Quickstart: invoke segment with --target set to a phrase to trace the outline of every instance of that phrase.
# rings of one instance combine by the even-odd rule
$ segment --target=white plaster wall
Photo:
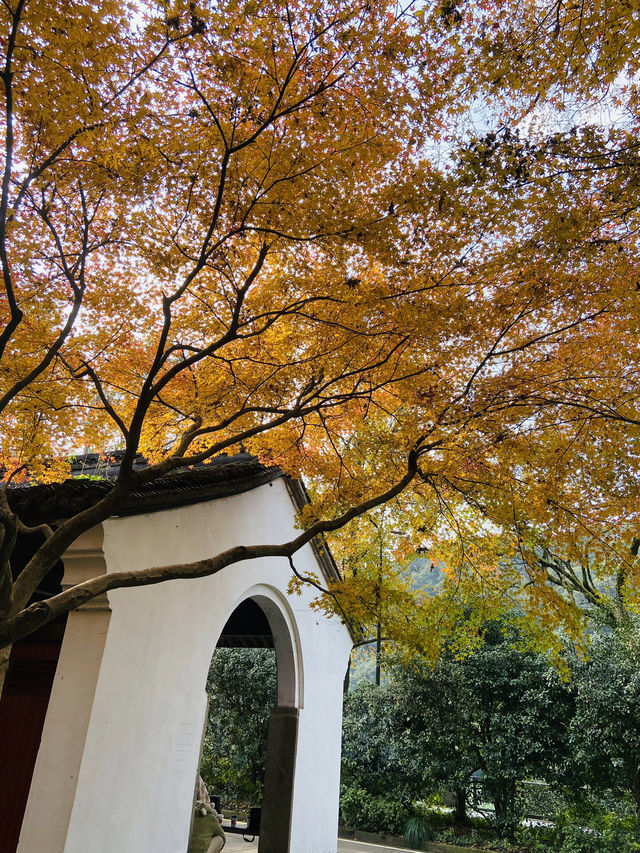
[[[301,635],[305,678],[304,707],[300,710],[290,849],[291,853],[335,853],[338,822],[343,683],[352,642],[349,634],[337,620],[333,623],[316,614],[315,620],[309,620],[308,615],[300,611],[295,615],[306,626]]]
[[[112,611],[64,853],[185,853],[206,706],[204,686],[212,652],[227,618],[238,603],[253,593],[275,600],[290,623],[295,622],[297,705],[301,706],[291,848],[296,853],[335,853],[339,772],[341,687],[350,647],[348,631],[336,620],[328,620],[310,610],[311,588],[285,603],[290,570],[286,559],[251,561],[231,566],[211,578],[174,581],[144,588],[114,591],[109,595]],[[232,545],[284,541],[294,533],[293,507],[282,480],[238,496],[149,515],[105,522],[104,550],[108,572],[204,558]],[[298,569],[319,571],[310,547],[296,556]]]

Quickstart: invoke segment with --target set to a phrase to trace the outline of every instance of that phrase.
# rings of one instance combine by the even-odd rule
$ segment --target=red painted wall
[[[0,702],[0,853],[15,853],[28,795],[60,649],[62,631],[48,629],[47,636],[38,638],[34,635],[29,642],[16,643],[12,650],[9,670]]]

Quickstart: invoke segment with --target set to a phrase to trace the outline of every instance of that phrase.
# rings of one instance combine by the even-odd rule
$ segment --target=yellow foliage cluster
[[[132,488],[135,454],[147,457],[148,477],[242,448],[308,482],[315,498],[306,521],[335,517],[388,491],[414,466],[412,489],[389,510],[404,535],[371,558],[371,519],[354,522],[337,546],[346,563],[341,605],[363,624],[383,618],[391,631],[418,647],[438,644],[436,626],[455,624],[476,604],[484,614],[512,599],[525,578],[524,607],[541,622],[580,621],[540,568],[539,554],[552,546],[564,559],[615,574],[623,564],[628,606],[639,597],[627,546],[636,523],[639,317],[637,69],[640,27],[630,4],[480,0],[399,4],[384,0],[223,0],[56,0],[7,0],[0,9],[3,58],[1,126],[4,152],[0,210],[0,257],[4,286],[0,296],[0,464],[4,485],[23,476],[40,482],[64,477],[62,458],[85,450],[124,449],[120,490]],[[437,597],[413,589],[405,567],[417,550],[444,572],[446,593]],[[611,110],[607,122],[594,118],[596,102]]]

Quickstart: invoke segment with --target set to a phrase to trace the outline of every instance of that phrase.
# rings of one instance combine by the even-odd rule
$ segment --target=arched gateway
[[[250,619],[251,601],[267,617],[278,661],[278,703],[270,719],[260,853],[336,853],[342,684],[352,640],[344,624],[310,609],[314,589],[290,597],[287,590],[292,573],[286,559],[264,559],[231,565],[215,576],[112,592],[69,615],[57,667],[18,846],[18,853],[117,853],[185,853],[206,711],[205,683],[212,652],[239,612]],[[265,469],[245,455],[172,476],[133,496],[121,514],[82,536],[65,556],[63,586],[105,572],[193,561],[234,545],[285,541],[295,535],[295,511],[301,500],[300,488],[275,469]],[[308,546],[295,559],[300,569],[329,579],[336,570],[325,548]]]

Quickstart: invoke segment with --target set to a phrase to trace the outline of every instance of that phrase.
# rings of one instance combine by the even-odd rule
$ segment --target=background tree
[[[277,675],[275,653],[269,649],[232,649],[220,648],[214,653],[207,681],[209,705],[200,771],[210,793],[221,795],[223,804],[231,800],[249,805],[260,804],[264,779],[267,733],[270,710],[277,704]]]
[[[392,792],[400,799],[408,802],[419,793],[409,769],[403,762],[398,750],[398,741],[395,728],[397,697],[393,688],[389,683],[379,685],[362,680],[354,690],[350,691],[345,697],[343,725],[342,782],[348,786],[355,783],[370,793],[381,794]]]
[[[631,637],[619,631],[599,634],[590,647],[588,660],[574,661],[574,676],[576,687],[576,705],[570,728],[570,744],[574,759],[573,770],[580,774],[580,780],[593,791],[611,790],[620,795],[631,795],[636,813],[640,817],[640,755],[639,744],[640,716],[638,712],[640,695],[640,679],[638,673],[638,647],[637,634]]]
[[[358,829],[374,829],[385,794],[387,811],[394,817],[402,805],[406,817],[412,805],[434,792],[457,789],[457,823],[462,823],[471,774],[483,768],[481,803],[496,799],[497,813],[507,804],[499,829],[502,833],[516,831],[515,850],[632,851],[638,842],[636,790],[638,777],[637,631],[592,628],[592,643],[588,660],[566,647],[563,679],[546,656],[531,649],[515,626],[492,622],[475,650],[460,658],[447,650],[435,666],[416,660],[391,665],[381,687],[363,681],[349,694],[345,707],[343,766],[343,815]],[[518,825],[524,813],[554,820],[552,826],[531,828]],[[441,810],[430,814],[422,811],[422,817],[439,827],[444,819]],[[485,829],[493,839],[497,825],[491,820]],[[536,786],[518,784],[534,777]],[[438,840],[454,840],[453,831]],[[389,792],[398,792],[394,807]]]
[[[475,651],[459,660],[450,652],[444,655],[434,669],[415,661],[412,667],[394,668],[392,680],[401,710],[402,761],[410,767],[421,766],[425,781],[449,786],[457,792],[457,818],[460,823],[464,817],[464,804],[472,773],[482,770],[484,790],[494,805],[497,824],[503,832],[513,832],[521,817],[517,794],[517,782],[530,778],[555,781],[567,760],[568,741],[567,724],[573,714],[570,692],[546,657],[523,646],[523,638],[513,626],[493,622],[488,624]]]
[[[407,765],[403,760],[396,724],[398,696],[390,683],[377,684],[363,680],[345,696],[343,724],[341,787],[340,808],[342,825],[348,828],[399,834],[404,832],[406,822],[413,811],[413,804],[424,792],[421,773],[415,774],[415,765]]]

